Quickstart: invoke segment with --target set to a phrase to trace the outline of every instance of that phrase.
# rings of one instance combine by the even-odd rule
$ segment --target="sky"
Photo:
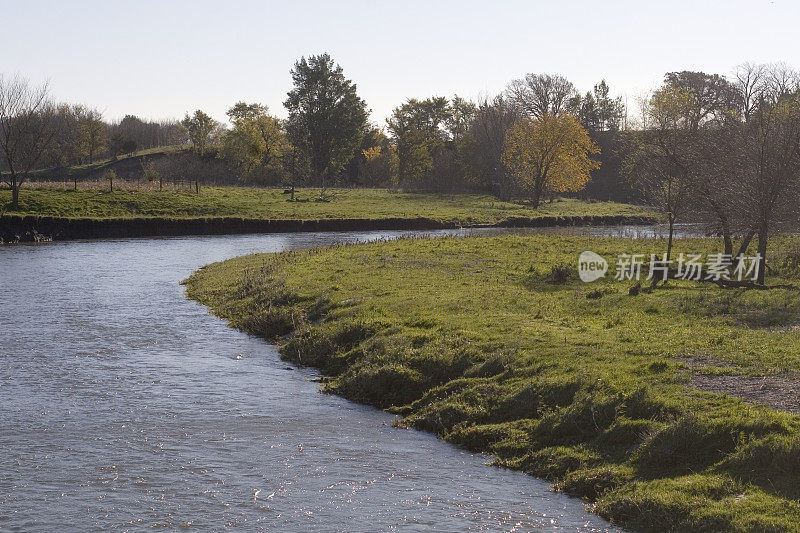
[[[130,114],[153,119],[179,118],[198,108],[225,122],[225,111],[237,101],[265,103],[277,116],[287,116],[282,104],[291,85],[289,71],[299,57],[327,52],[340,64],[372,111],[370,119],[381,127],[393,108],[409,98],[458,95],[473,99],[500,93],[510,81],[531,72],[566,75],[582,93],[602,79],[633,108],[637,99],[658,86],[665,72],[691,69],[728,75],[743,62],[783,62],[800,69],[800,4],[797,0],[703,1],[572,1],[451,1],[379,0],[279,1],[79,1],[0,0],[0,74],[24,76],[34,83],[48,82],[53,99],[98,108],[109,121]]]

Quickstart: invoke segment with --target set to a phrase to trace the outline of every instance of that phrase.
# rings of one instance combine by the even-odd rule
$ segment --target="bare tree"
[[[759,270],[758,283],[764,284],[765,265],[769,236],[784,218],[796,221],[800,199],[798,192],[800,188],[800,98],[796,93],[782,98],[775,104],[762,106],[744,126],[746,142],[745,163],[742,168],[744,175],[742,197],[746,206],[749,206],[750,215],[756,222],[758,241],[758,250],[762,263]]]
[[[502,156],[507,132],[512,125],[523,116],[517,106],[507,98],[501,95],[491,100],[485,99],[479,103],[471,125],[464,138],[461,158],[466,165],[469,178],[481,185],[488,187],[491,192],[503,200],[509,200],[514,186],[514,179],[502,160]]]
[[[535,74],[526,74],[524,79],[515,80],[510,83],[507,90],[508,96],[527,114],[532,118],[540,118],[546,114],[556,115],[565,110],[570,99],[577,94],[575,87],[564,77],[559,75]]]
[[[693,184],[686,166],[680,158],[675,157],[674,152],[664,149],[660,137],[665,134],[664,129],[632,132],[626,139],[630,146],[627,157],[622,166],[622,171],[641,193],[643,200],[657,208],[666,218],[668,226],[668,236],[667,249],[663,260],[668,264],[671,258],[674,236],[675,223],[682,218],[690,208],[692,198]]]
[[[19,195],[20,187],[39,163],[54,137],[55,131],[53,125],[55,117],[55,110],[48,97],[48,89],[47,84],[37,87],[32,87],[27,80],[16,77],[8,79],[0,77],[0,148],[6,169],[3,179],[12,190],[11,208],[16,208],[19,203]]]
[[[722,77],[699,72],[684,71],[665,74],[665,84],[644,104],[646,127],[632,138],[639,140],[638,157],[646,156],[651,158],[662,159],[669,162],[669,174],[678,173],[682,186],[691,186],[693,194],[689,197],[693,203],[716,218],[723,237],[726,254],[733,254],[733,244],[730,206],[722,193],[727,190],[726,182],[728,178],[722,165],[714,166],[708,164],[711,159],[708,153],[717,151],[715,140],[719,138],[717,134],[736,108],[739,98],[733,86]]]
[[[734,74],[735,82],[735,86],[739,94],[739,105],[744,119],[748,120],[762,98],[764,93],[767,76],[766,66],[758,64],[744,63],[737,68]]]
[[[769,103],[776,103],[781,99],[789,95],[797,92],[800,87],[800,73],[783,63],[774,63],[766,66],[765,95]]]

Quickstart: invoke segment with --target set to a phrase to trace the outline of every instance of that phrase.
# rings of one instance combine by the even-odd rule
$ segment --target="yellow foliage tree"
[[[502,160],[522,187],[530,193],[533,206],[538,207],[544,191],[561,192],[571,192],[583,190],[590,179],[590,171],[599,167],[600,163],[591,159],[591,155],[600,153],[599,147],[591,141],[588,133],[574,116],[564,113],[555,115],[547,113],[536,119],[523,119],[516,122],[510,129],[506,138]]]

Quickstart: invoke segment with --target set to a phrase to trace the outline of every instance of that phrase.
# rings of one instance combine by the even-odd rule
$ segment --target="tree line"
[[[636,194],[639,200],[661,208],[670,227],[670,244],[674,225],[691,213],[713,220],[722,238],[726,255],[739,258],[755,238],[760,252],[765,252],[769,234],[785,223],[797,221],[800,168],[800,75],[784,65],[741,65],[732,76],[689,71],[665,73],[663,85],[641,101],[641,114],[630,118],[621,98],[612,96],[605,79],[583,94],[564,76],[532,73],[510,82],[502,94],[473,101],[458,96],[411,98],[397,106],[382,126],[371,122],[366,102],[357,94],[357,87],[327,53],[299,59],[290,70],[293,86],[284,103],[289,118],[280,119],[259,103],[236,102],[227,112],[229,125],[220,124],[200,109],[178,122],[148,122],[129,115],[117,123],[105,123],[96,109],[52,104],[44,87],[33,87],[21,79],[0,79],[0,148],[3,176],[17,202],[20,185],[33,170],[50,165],[67,165],[153,146],[188,143],[196,156],[191,165],[185,159],[159,171],[183,176],[226,168],[235,174],[240,183],[260,185],[375,186],[434,191],[485,190],[502,199],[522,199],[535,207],[557,194],[585,191],[599,196],[599,183],[618,196]]]
[[[529,198],[534,205],[549,194],[582,190],[602,156],[594,138],[617,134],[622,126],[625,110],[620,99],[612,97],[604,79],[583,96],[564,77],[532,74],[511,83],[504,94],[477,102],[460,97],[411,98],[395,108],[383,126],[370,122],[366,103],[357,94],[356,87],[327,53],[298,60],[291,71],[293,86],[284,103],[290,117],[283,121],[272,115],[266,105],[238,102],[228,110],[229,127],[221,125],[200,109],[181,120],[195,151],[205,156],[221,158],[236,170],[242,184],[297,184],[398,187],[403,189],[436,191],[487,190],[506,200],[518,196]],[[548,153],[547,164],[536,169],[531,156],[521,156],[526,149],[535,147]],[[505,142],[509,134],[514,142]]]
[[[37,169],[79,165],[148,148],[189,143],[197,158],[159,162],[159,172],[186,178],[187,169],[204,176],[222,171],[232,172],[240,183],[259,185],[312,185],[381,186],[434,191],[487,190],[507,200],[515,196],[529,197],[534,205],[550,193],[582,190],[602,155],[592,136],[619,130],[624,110],[619,99],[610,97],[604,80],[583,96],[564,77],[532,74],[511,83],[505,94],[476,103],[460,97],[411,98],[395,108],[383,126],[370,122],[366,102],[357,95],[357,87],[327,53],[299,59],[291,70],[293,86],[284,103],[289,115],[285,121],[273,116],[266,105],[238,102],[228,110],[229,125],[220,124],[200,109],[178,121],[148,121],[129,115],[117,122],[106,122],[98,110],[82,106],[52,103],[45,87],[34,87],[20,78],[0,79],[0,147],[3,157],[0,169],[17,202],[20,185]],[[523,150],[562,134],[579,135],[575,142],[550,151],[549,164],[537,168]],[[515,141],[505,143],[509,132]]]
[[[669,225],[669,237],[665,259],[670,262],[674,224],[688,218],[710,220],[722,239],[725,255],[733,264],[742,259],[755,237],[761,262],[757,283],[763,284],[766,271],[766,254],[770,235],[788,224],[796,227],[800,213],[800,74],[784,65],[763,65],[743,64],[731,77],[687,71],[666,74],[663,85],[644,101],[639,126],[625,133],[625,156],[623,172],[637,187],[648,201],[662,210]]]

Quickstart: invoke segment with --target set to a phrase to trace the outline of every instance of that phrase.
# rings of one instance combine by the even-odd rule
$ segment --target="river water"
[[[295,368],[279,360],[275,346],[232,329],[195,302],[187,300],[179,282],[203,264],[255,252],[272,252],[318,245],[397,237],[401,232],[221,236],[58,243],[0,246],[0,530],[28,531],[151,530],[155,528],[198,530],[240,529],[290,531],[606,531],[610,525],[585,511],[582,502],[548,490],[548,484],[527,475],[483,465],[489,458],[455,448],[427,433],[391,428],[392,415],[319,392],[313,369]]]

